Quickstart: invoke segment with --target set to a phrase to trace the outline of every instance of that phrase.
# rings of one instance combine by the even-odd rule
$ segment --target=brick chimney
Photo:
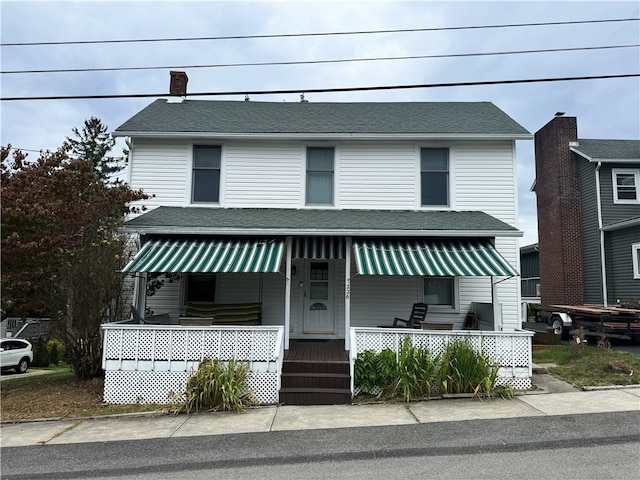
[[[170,95],[175,96],[186,96],[187,90],[188,77],[185,72],[179,71],[170,71]]]
[[[539,260],[541,291],[541,302],[543,306],[556,304],[579,305],[584,302],[583,275],[583,262],[581,228],[581,210],[578,176],[578,165],[568,143],[577,141],[577,117],[565,117],[560,111],[554,118],[534,135],[535,149],[536,184],[535,188],[537,205],[539,248]]]

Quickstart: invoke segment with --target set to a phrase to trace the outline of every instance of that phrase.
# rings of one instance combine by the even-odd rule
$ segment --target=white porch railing
[[[251,373],[248,384],[261,404],[277,403],[279,398],[280,381],[284,351],[284,326],[218,327],[214,326],[200,327],[191,327],[172,325],[141,325],[103,324],[102,328],[104,336],[102,365],[105,371],[104,402],[115,404],[138,403],[168,403],[175,394],[183,393],[189,376],[196,371],[199,364],[205,357],[226,360],[234,359],[248,363]]]
[[[497,385],[508,384],[517,389],[528,389],[532,387],[531,378],[532,374],[531,357],[533,332],[519,330],[507,332],[481,331],[466,330],[456,331],[432,331],[380,328],[350,328],[351,340],[350,362],[351,374],[351,389],[354,393],[354,363],[358,354],[367,350],[373,350],[378,353],[387,348],[395,351],[399,351],[405,339],[409,338],[414,346],[426,347],[434,357],[443,352],[448,342],[460,339],[466,339],[477,350],[495,360],[499,366]]]

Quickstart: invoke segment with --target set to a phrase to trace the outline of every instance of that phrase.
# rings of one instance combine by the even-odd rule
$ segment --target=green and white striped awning
[[[509,276],[518,274],[493,246],[489,241],[479,240],[414,240],[354,239],[353,248],[357,271],[360,275],[405,275],[428,276]]]
[[[346,241],[344,237],[318,236],[316,237],[294,237],[292,247],[292,258],[329,260],[334,259],[345,259]]]
[[[268,272],[279,272],[284,250],[284,241],[279,239],[260,240],[256,239],[218,239],[205,240],[165,239],[151,240],[144,244],[133,260],[124,268],[123,272],[165,272],[204,273],[227,272],[247,273]]]

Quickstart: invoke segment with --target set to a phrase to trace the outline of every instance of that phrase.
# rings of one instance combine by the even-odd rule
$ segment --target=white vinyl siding
[[[190,155],[191,149],[186,141],[147,139],[135,139],[133,143],[132,156],[130,164],[130,186],[135,189],[142,189],[147,195],[155,195],[155,197],[136,203],[151,208],[159,206],[184,206],[189,196],[188,187],[191,177],[191,160]]]
[[[404,277],[376,276],[357,276],[352,279],[351,286],[351,327],[367,327],[381,325],[392,325],[395,317],[408,319],[413,305],[421,295],[419,289],[422,285],[422,278],[408,276]]]
[[[276,144],[266,143],[248,146],[240,145],[225,145],[226,161],[226,171],[224,183],[225,195],[225,207],[232,208],[298,208],[302,197],[304,170],[303,155],[304,149],[297,143]]]
[[[338,158],[339,168],[338,195],[341,209],[414,209],[416,204],[416,149],[412,143],[396,144],[375,143],[370,145],[361,143],[345,144],[340,145]]]
[[[511,225],[516,225],[516,176],[514,154],[512,142],[499,142],[492,143],[480,142],[466,143],[457,143],[450,153],[455,159],[455,202],[457,210],[481,210]]]

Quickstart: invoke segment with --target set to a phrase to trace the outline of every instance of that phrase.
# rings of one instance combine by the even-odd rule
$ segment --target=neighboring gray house
[[[136,307],[142,315],[146,307],[169,318],[169,330],[142,330],[130,348],[141,349],[161,334],[170,339],[180,338],[180,352],[189,341],[206,350],[211,340],[189,340],[214,328],[197,329],[193,323],[229,324],[233,308],[239,308],[248,335],[268,329],[283,337],[275,342],[286,350],[285,370],[293,355],[290,348],[303,346],[315,356],[322,345],[334,345],[331,362],[316,359],[317,375],[323,376],[328,363],[344,361],[346,368],[339,380],[349,382],[349,360],[368,343],[354,340],[359,330],[378,348],[402,334],[378,326],[391,326],[395,317],[408,318],[414,303],[428,303],[427,321],[460,331],[470,311],[482,308],[480,327],[493,338],[482,345],[510,351],[496,354],[499,359],[519,359],[518,368],[504,369],[506,373],[521,372],[521,385],[530,385],[530,350],[525,332],[520,332],[519,230],[517,221],[516,140],[532,138],[529,132],[490,102],[446,102],[362,103],[215,101],[185,99],[186,75],[172,71],[172,97],[153,102],[116,129],[113,135],[129,139],[129,185],[155,196],[143,202],[150,210],[126,222],[124,231],[139,236],[140,252],[124,270],[136,274]],[[145,347],[143,353],[119,352],[128,327],[117,333],[115,325],[106,334],[105,360],[107,384],[128,384],[115,394],[148,380],[147,371],[131,374],[137,360],[161,349],[157,345]],[[309,369],[289,373],[300,384],[321,390],[311,399],[292,393],[294,386],[282,387],[279,402],[340,403],[351,399],[352,390],[342,388],[341,397],[326,393],[319,377],[312,387]],[[161,271],[180,274],[179,281],[166,282],[154,296],[145,296],[146,278]],[[181,362],[150,361],[143,368],[186,371],[201,352]],[[265,366],[262,375],[276,375],[279,388],[279,368]],[[231,339],[215,347],[234,352],[245,344],[227,348]],[[169,380],[158,377],[157,389],[167,388]],[[209,318],[200,322],[193,316],[204,312]],[[168,356],[179,347],[162,347]],[[515,350],[515,335],[525,342]]]
[[[531,303],[540,303],[540,285],[539,262],[539,258],[538,243],[525,246],[520,248],[521,290],[522,300]]]
[[[561,304],[576,305],[587,304],[614,305],[619,302],[636,302],[640,297],[640,140],[600,140],[578,138],[576,118],[558,115],[535,134],[536,164],[535,190],[537,198],[541,290],[542,305]]]

